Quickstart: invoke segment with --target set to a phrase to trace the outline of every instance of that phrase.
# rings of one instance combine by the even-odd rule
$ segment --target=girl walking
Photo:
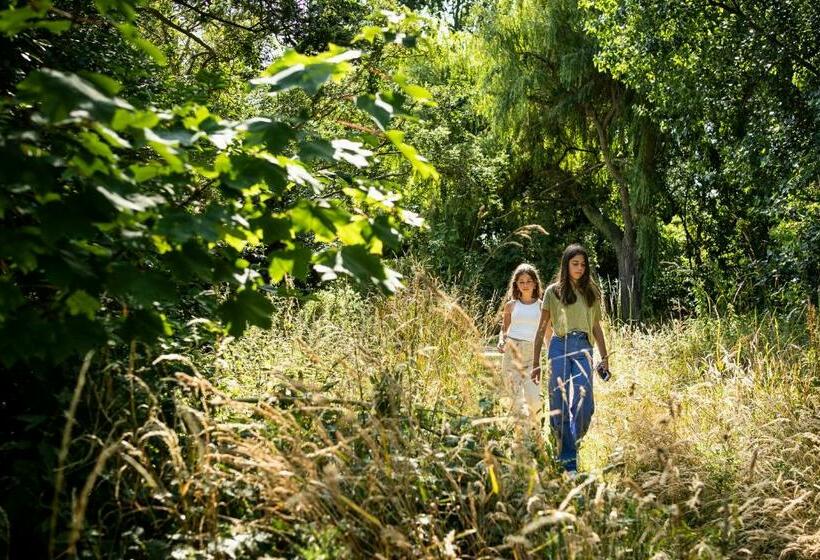
[[[528,264],[521,264],[514,271],[510,279],[506,300],[503,310],[502,330],[499,339],[498,348],[503,353],[502,366],[502,374],[512,397],[512,413],[533,429],[540,430],[541,408],[540,388],[530,374],[530,366],[533,362],[533,346],[539,324],[542,302],[541,298],[542,290],[540,278],[535,268]]]
[[[582,246],[574,244],[567,247],[563,253],[559,270],[553,283],[545,290],[538,329],[534,339],[534,358],[532,372],[533,379],[540,380],[540,354],[543,337],[551,322],[553,333],[549,342],[548,353],[551,369],[548,385],[551,427],[558,443],[559,455],[558,459],[570,474],[575,474],[577,467],[577,451],[578,443],[588,430],[594,410],[592,365],[592,338],[596,342],[602,359],[601,368],[608,372],[607,350],[601,326],[601,291],[590,277],[587,251]]]

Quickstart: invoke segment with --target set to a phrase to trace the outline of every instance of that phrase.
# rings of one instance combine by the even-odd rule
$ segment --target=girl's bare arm
[[[599,322],[596,321],[593,327],[593,336],[595,340],[604,365],[608,369],[608,354],[604,334]]]
[[[508,302],[504,307],[501,333],[500,331],[498,346],[499,350],[503,352],[506,340],[506,336],[511,322],[511,314],[512,302]]]
[[[542,308],[540,316],[539,324],[534,341],[533,354],[533,365],[531,373],[531,378],[536,384],[540,383],[541,377],[540,356],[543,345],[544,338],[548,328],[552,330],[550,323],[550,311]]]

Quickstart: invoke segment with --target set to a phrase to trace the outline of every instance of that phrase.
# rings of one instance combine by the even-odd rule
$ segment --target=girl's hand
[[[497,345],[497,348],[499,352],[504,353],[505,349],[505,341],[499,341]]]
[[[533,382],[537,385],[539,385],[541,381],[541,370],[540,366],[536,366],[532,368],[531,374],[531,378]]]

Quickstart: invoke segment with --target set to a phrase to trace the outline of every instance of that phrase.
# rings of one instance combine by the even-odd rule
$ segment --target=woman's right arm
[[[550,319],[550,311],[547,309],[542,309],[538,327],[533,345],[533,364],[531,374],[531,378],[536,384],[540,383],[541,378],[540,357],[545,335],[548,328],[551,330]]]
[[[504,307],[502,323],[502,327],[501,331],[499,335],[498,349],[503,353],[505,345],[507,333],[509,329],[511,321],[511,314],[512,302],[507,302]]]

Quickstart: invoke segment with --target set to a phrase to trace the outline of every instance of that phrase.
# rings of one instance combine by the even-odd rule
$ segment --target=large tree
[[[542,203],[576,207],[612,246],[617,256],[620,293],[618,315],[624,320],[640,320],[642,305],[654,271],[657,237],[657,220],[655,216],[656,164],[660,138],[656,126],[636,111],[638,99],[634,92],[607,73],[595,68],[596,42],[583,28],[583,13],[575,0],[548,2],[543,0],[501,1],[487,15],[482,32],[484,51],[481,62],[486,84],[485,108],[493,118],[500,132],[512,142],[514,152],[531,167],[533,179],[546,193]]]
[[[587,28],[599,41],[598,63],[647,99],[646,110],[670,138],[664,181],[681,218],[690,264],[708,293],[751,304],[817,296],[820,267],[820,83],[820,5],[810,0],[693,0],[685,2],[654,0],[588,0],[585,4]]]

